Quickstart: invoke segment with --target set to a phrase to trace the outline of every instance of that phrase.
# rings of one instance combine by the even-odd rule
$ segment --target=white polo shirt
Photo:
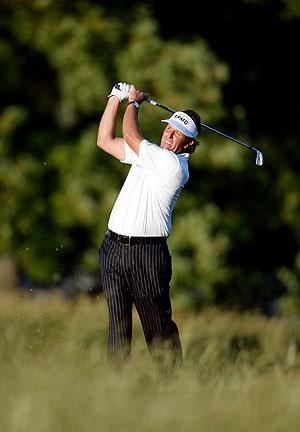
[[[172,212],[179,194],[189,178],[188,161],[189,153],[176,154],[144,139],[140,144],[139,152],[139,156],[125,143],[125,159],[120,162],[132,165],[112,210],[109,220],[108,228],[117,233],[128,236],[163,236],[167,237],[170,234],[172,225]]]

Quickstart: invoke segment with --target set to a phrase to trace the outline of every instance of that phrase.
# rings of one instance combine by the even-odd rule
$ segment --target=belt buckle
[[[118,242],[125,244],[123,245],[129,245],[130,247],[131,243],[131,238],[130,236],[126,236],[119,234],[117,234],[117,238]]]

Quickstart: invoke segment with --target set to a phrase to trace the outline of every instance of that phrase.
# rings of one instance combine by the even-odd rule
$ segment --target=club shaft
[[[235,138],[228,135],[223,132],[209,126],[201,122],[201,126],[222,136],[239,144],[243,146],[252,150],[257,151],[255,148]]]
[[[235,138],[228,135],[223,132],[216,129],[208,125],[201,122],[201,126],[228,139],[233,141],[243,146],[256,152],[258,151],[257,149]],[[165,106],[155,101],[148,99],[146,99],[146,101],[155,106],[157,106],[169,112],[173,113],[177,112],[176,111]]]

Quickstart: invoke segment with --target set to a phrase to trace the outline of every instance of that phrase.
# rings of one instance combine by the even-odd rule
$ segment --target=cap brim
[[[179,122],[174,119],[170,118],[171,119],[165,119],[160,121],[171,124],[179,130],[185,135],[190,138],[196,138],[192,133]]]

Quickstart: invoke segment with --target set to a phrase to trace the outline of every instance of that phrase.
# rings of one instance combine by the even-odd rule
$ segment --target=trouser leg
[[[132,300],[116,290],[112,290],[109,286],[105,291],[108,306],[109,318],[109,322],[107,346],[107,353],[108,361],[121,364],[130,357],[132,333]]]
[[[160,363],[165,369],[171,369],[182,364],[182,351],[178,328],[176,324],[172,319],[172,313],[170,301],[168,294],[167,293],[155,298],[139,298],[135,300],[135,305],[140,318],[148,348],[150,353],[156,361]]]
[[[132,334],[132,303],[133,305],[132,295],[128,292],[126,279],[123,274],[123,264],[120,258],[120,246],[115,242],[105,237],[99,251],[99,255],[103,288],[107,302],[108,307],[109,323],[107,345],[107,353],[108,361],[116,365],[121,364],[130,357]]]
[[[172,311],[169,293],[169,285],[172,273],[171,258],[166,244],[152,244],[148,245],[140,245],[137,249],[134,259],[135,265],[134,296],[134,302],[141,321],[145,337],[150,353],[165,366],[173,369],[174,367],[182,364],[182,351],[178,328],[176,324],[172,319]]]

